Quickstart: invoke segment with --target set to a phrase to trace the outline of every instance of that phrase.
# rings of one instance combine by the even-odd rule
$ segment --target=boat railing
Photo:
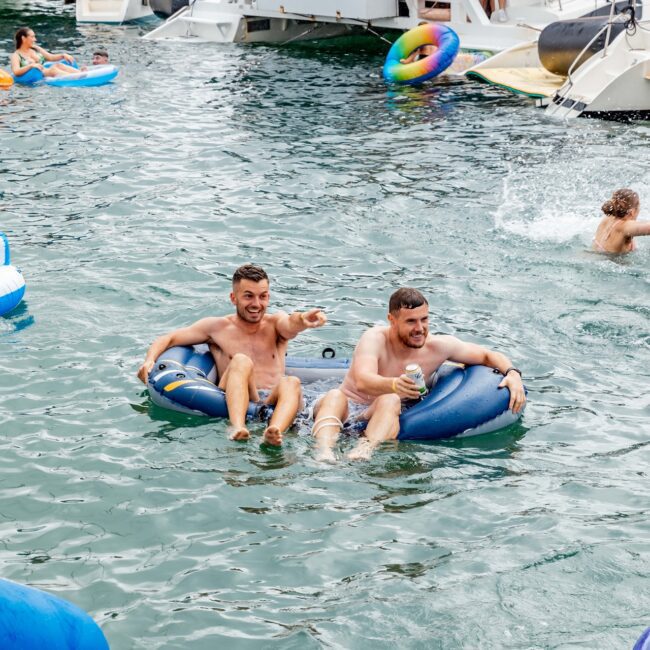
[[[622,18],[622,15],[617,16],[615,13],[616,5],[616,1],[612,0],[609,18],[607,22],[595,35],[587,44],[576,57],[569,68],[567,74],[568,87],[573,86],[572,74],[584,54],[601,35],[606,32],[606,34],[602,57],[603,59],[607,54],[607,48],[608,48],[612,25],[616,22],[621,22],[621,20],[616,20],[616,18]]]

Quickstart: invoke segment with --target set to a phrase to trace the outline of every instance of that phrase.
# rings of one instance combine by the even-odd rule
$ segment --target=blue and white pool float
[[[8,239],[4,233],[0,232],[0,316],[4,315],[15,308],[21,301],[25,292],[25,281],[21,271],[10,264],[10,251]]]
[[[85,70],[57,77],[47,78],[43,74],[39,69],[34,68],[19,76],[13,75],[15,82],[22,85],[33,85],[42,84],[59,87],[82,87],[99,86],[109,83],[117,76],[119,71],[117,67],[111,64],[92,66]],[[65,64],[77,68],[77,64],[69,64]],[[45,67],[50,67],[52,62],[45,64]]]
[[[508,426],[520,419],[522,413],[515,414],[509,410],[509,390],[497,388],[503,377],[499,372],[485,366],[460,366],[456,364],[445,363],[437,372],[434,384],[426,397],[401,413],[398,440],[431,440],[472,436],[493,432]],[[228,417],[225,393],[215,385],[216,371],[213,358],[207,346],[175,346],[161,354],[149,375],[147,384],[152,401],[159,406],[185,413],[224,418]],[[333,358],[311,359],[286,357],[286,374],[298,376],[303,383],[329,379],[342,380],[350,365],[350,360]],[[250,402],[246,417],[266,419],[273,410],[264,404]]]
[[[5,650],[42,650],[49,649],[72,650],[109,650],[109,646],[101,630],[91,617],[78,607],[58,597],[31,587],[25,586],[0,578],[0,649]]]

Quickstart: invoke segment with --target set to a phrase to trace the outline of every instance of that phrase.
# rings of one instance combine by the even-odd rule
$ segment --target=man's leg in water
[[[348,453],[347,457],[352,460],[365,460],[369,459],[374,449],[383,442],[397,437],[399,430],[399,418],[401,411],[401,402],[398,395],[392,393],[379,396],[364,414],[364,418],[369,420],[365,433],[365,437],[361,439],[355,448]]]
[[[347,418],[348,410],[348,398],[340,389],[332,389],[317,403],[314,413],[314,423],[312,431],[316,441],[316,456],[317,460],[332,461],[336,460],[333,448],[339,436],[343,421]]]
[[[267,444],[278,446],[282,444],[282,435],[293,423],[300,408],[302,401],[302,392],[300,380],[296,377],[292,376],[286,376],[281,378],[280,382],[275,386],[266,400],[266,404],[275,405],[274,411],[268,426],[264,432],[264,440]]]
[[[239,353],[234,355],[219,383],[219,387],[225,391],[229,417],[233,430],[229,438],[236,440],[247,440],[250,434],[245,425],[246,414],[250,400],[257,401],[258,396],[254,381],[253,372],[254,368],[252,360],[244,354]]]

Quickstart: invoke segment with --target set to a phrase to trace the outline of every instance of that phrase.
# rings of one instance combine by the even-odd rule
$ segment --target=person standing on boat
[[[431,377],[444,361],[451,361],[468,365],[484,365],[495,368],[505,376],[498,387],[510,389],[509,408],[516,414],[525,406],[526,398],[520,372],[505,355],[447,335],[433,335],[429,333],[429,305],[422,293],[412,288],[401,288],[394,292],[389,301],[388,326],[374,326],[362,335],[355,349],[350,367],[340,387],[330,391],[315,403],[313,433],[316,439],[317,455],[320,460],[334,461],[333,446],[350,411],[359,418],[368,420],[365,436],[347,456],[351,459],[367,459],[382,442],[396,438],[399,431],[399,418],[404,400],[418,400],[421,396],[415,381],[405,374],[405,366],[415,363],[419,365],[425,378]]]
[[[285,354],[289,341],[305,330],[322,326],[327,322],[326,315],[318,308],[290,314],[280,311],[270,315],[266,313],[270,299],[268,275],[260,266],[246,264],[238,268],[233,275],[230,299],[237,311],[229,316],[204,318],[187,327],[176,330],[157,338],[148,350],[145,360],[136,375],[145,384],[157,357],[170,347],[208,343],[214,358],[219,378],[219,388],[224,389],[232,431],[230,437],[234,440],[247,440],[250,434],[244,423],[249,401],[258,401],[262,398],[266,404],[275,406],[272,417],[264,433],[264,441],[275,446],[281,445],[283,432],[291,426],[302,403],[302,392],[299,378],[285,376]]]
[[[15,34],[16,51],[10,56],[12,73],[18,78],[33,69],[39,69],[45,77],[58,77],[79,72],[71,65],[65,65],[74,63],[74,58],[67,53],[53,54],[36,44],[36,36],[33,30],[27,27],[21,27]],[[45,62],[54,62],[50,67],[44,67]]]
[[[614,192],[611,198],[603,204],[602,209],[605,215],[599,225],[592,243],[592,248],[598,252],[616,254],[624,254],[635,250],[634,237],[650,235],[650,222],[636,222],[640,211],[640,202],[638,194],[630,189],[619,189]]]

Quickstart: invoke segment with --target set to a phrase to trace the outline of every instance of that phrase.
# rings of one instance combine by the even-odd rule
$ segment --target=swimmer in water
[[[600,253],[625,254],[635,250],[634,237],[650,235],[650,221],[636,222],[640,211],[640,202],[638,194],[630,189],[619,189],[614,192],[611,198],[602,205],[602,210],[605,214],[598,227],[592,243],[592,249]]]

